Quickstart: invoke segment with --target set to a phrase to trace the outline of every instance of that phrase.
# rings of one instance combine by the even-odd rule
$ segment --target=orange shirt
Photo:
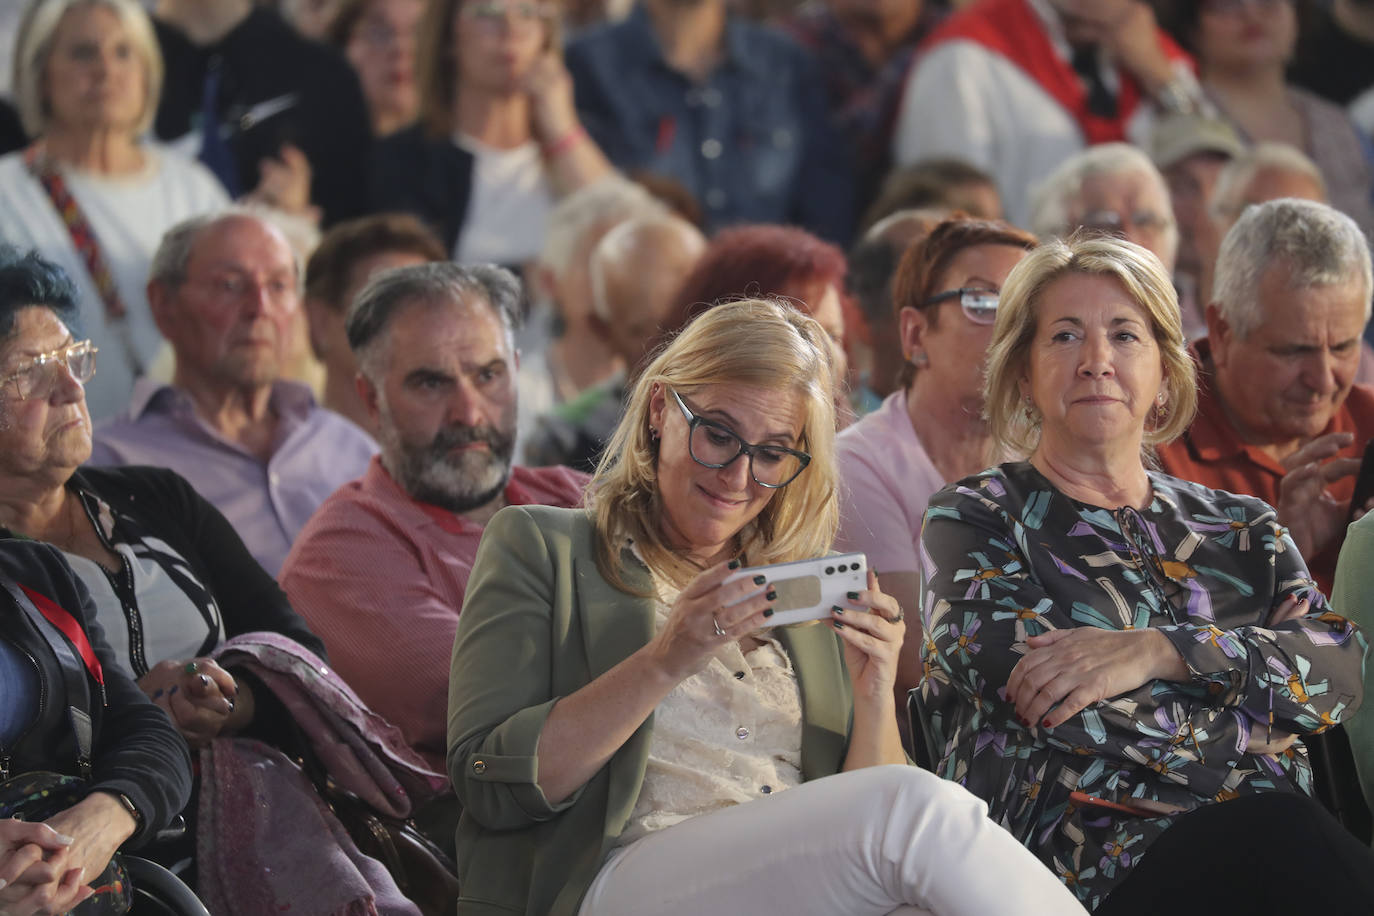
[[[1277,507],[1280,481],[1285,472],[1280,464],[1257,448],[1240,440],[1210,386],[1209,351],[1206,338],[1194,344],[1199,366],[1199,409],[1195,419],[1183,437],[1157,450],[1163,469],[1171,475],[1213,488],[1258,497]],[[1352,432],[1355,440],[1335,457],[1360,459],[1367,440],[1374,435],[1374,386],[1353,385],[1344,403],[1322,433]],[[1314,557],[1305,557],[1312,575],[1324,593],[1329,595],[1340,548],[1344,538],[1343,533]],[[1330,485],[1327,490],[1338,500],[1347,502],[1353,495],[1355,478],[1353,474]]]

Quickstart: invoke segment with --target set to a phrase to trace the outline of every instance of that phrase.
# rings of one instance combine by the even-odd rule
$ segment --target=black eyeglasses
[[[981,325],[990,325],[995,322],[1000,293],[996,290],[966,287],[940,293],[932,296],[925,301],[924,305],[928,306],[951,300],[957,299],[964,314],[971,322]]]
[[[697,416],[692,413],[675,390],[669,389],[689,426],[689,452],[694,461],[708,468],[717,469],[728,466],[742,455],[748,455],[750,475],[754,482],[765,488],[778,489],[793,481],[809,464],[811,456],[807,453],[778,446],[748,444],[727,426]]]

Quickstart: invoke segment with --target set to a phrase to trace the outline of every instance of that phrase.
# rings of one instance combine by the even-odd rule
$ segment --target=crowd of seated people
[[[893,913],[1369,912],[1374,906],[1374,715],[1362,708],[1374,481],[1357,482],[1374,427],[1371,231],[1374,222],[1374,14],[1356,0],[18,0],[0,7],[0,651],[0,916],[123,911],[126,851],[167,864],[217,913]],[[802,625],[772,626],[794,595],[767,566],[852,551],[865,555],[868,580]],[[382,830],[416,835],[444,889],[423,890],[416,862],[367,845]]]

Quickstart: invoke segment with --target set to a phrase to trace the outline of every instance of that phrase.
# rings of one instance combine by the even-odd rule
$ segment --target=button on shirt
[[[664,58],[646,10],[639,4],[625,21],[589,30],[568,46],[566,63],[574,80],[577,105],[584,124],[611,161],[624,170],[642,169],[675,178],[703,202],[709,230],[740,222],[793,223],[830,240],[847,241],[851,227],[852,175],[848,150],[830,123],[824,87],[807,52],[784,34],[772,28],[735,20],[726,24],[721,63],[699,84],[672,68]]]
[[[269,406],[279,418],[271,455],[266,464],[237,443],[225,438],[197,415],[189,395],[175,387],[142,379],[136,386],[128,412],[96,426],[91,465],[146,465],[167,467],[179,473],[232,524],[255,559],[275,578],[294,540],[314,511],[336,488],[362,474],[378,446],[362,429],[338,414],[318,406],[307,386],[282,380],[274,383]]]
[[[617,842],[621,846],[694,816],[766,796],[801,784],[802,709],[796,674],[788,655],[776,640],[769,637],[763,645],[745,654],[734,640],[719,649],[704,669],[679,683],[655,709],[644,779],[636,805]],[[665,626],[677,590],[656,579],[656,632]]]

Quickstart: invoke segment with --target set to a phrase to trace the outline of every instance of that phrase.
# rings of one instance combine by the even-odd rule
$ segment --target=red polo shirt
[[[1199,410],[1195,419],[1183,437],[1157,450],[1163,469],[1171,475],[1217,489],[1255,496],[1277,507],[1279,496],[1279,483],[1285,472],[1281,465],[1257,447],[1241,441],[1230,423],[1210,384],[1210,350],[1206,338],[1194,344],[1199,366]],[[1352,432],[1355,440],[1335,457],[1360,459],[1367,439],[1374,435],[1374,387],[1356,384],[1352,387],[1344,403],[1322,433]],[[1305,557],[1311,573],[1325,594],[1330,594],[1336,563],[1344,537],[1343,533],[1314,557]],[[1327,490],[1338,500],[1346,502],[1353,496],[1355,479],[1353,474],[1330,485]]]

